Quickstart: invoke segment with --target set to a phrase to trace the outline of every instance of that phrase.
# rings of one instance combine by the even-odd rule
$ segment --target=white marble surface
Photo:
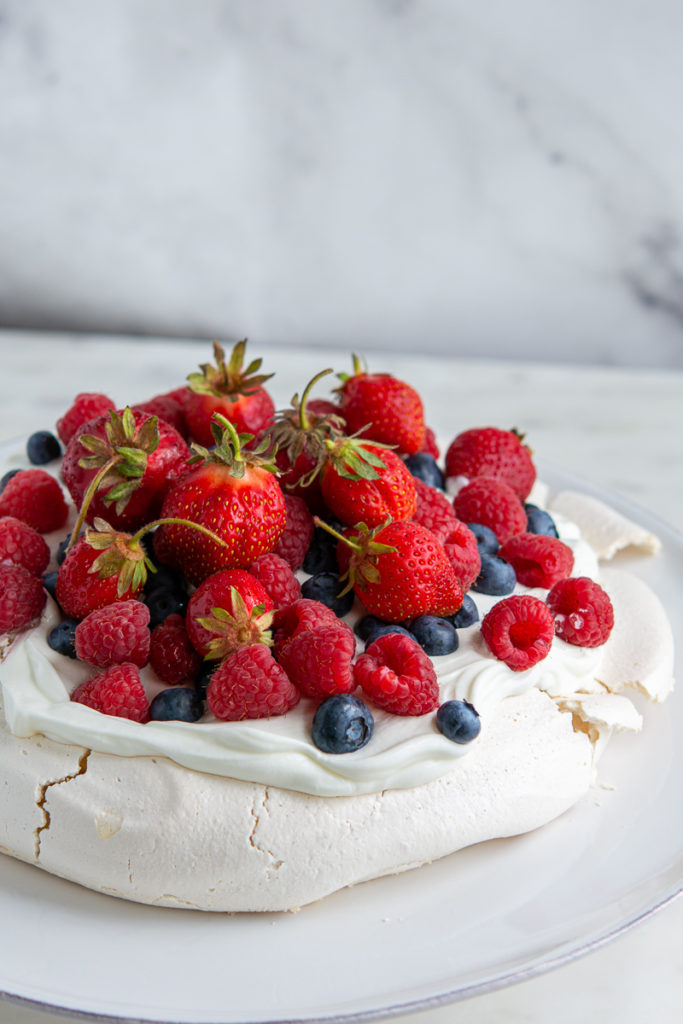
[[[538,456],[633,499],[683,531],[683,401],[683,373],[456,360],[432,362],[388,354],[371,356],[371,369],[385,369],[418,383],[423,392],[430,420],[437,427],[458,429],[487,422],[524,427]],[[683,1002],[683,901],[679,900],[625,935],[584,958],[522,984],[460,1003],[403,1017],[407,1024],[483,1024],[488,1021],[569,1024],[579,1020],[599,1019],[606,1024],[642,1024],[642,1020],[679,1024]],[[101,390],[103,379],[115,400],[139,399],[177,384],[198,362],[209,358],[209,344],[0,331],[0,439],[51,426],[76,390]],[[272,389],[282,405],[325,360],[337,370],[348,367],[347,353],[284,352],[254,345],[252,354],[263,354],[265,367],[278,370]],[[38,1009],[0,1002],[0,1024],[46,1024],[54,1018]]]
[[[562,6],[538,0],[471,2],[467,0],[206,0],[61,0],[0,0],[0,324],[187,335],[250,335],[276,344],[345,345],[348,338],[389,350],[428,350],[460,355],[683,367],[683,149],[680,144],[682,5],[676,0],[579,0]]]

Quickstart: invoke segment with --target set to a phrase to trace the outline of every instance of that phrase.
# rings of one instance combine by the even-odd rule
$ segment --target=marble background
[[[470,2],[461,0],[102,0],[0,0],[0,325],[232,338],[248,334],[257,343],[441,352],[455,355],[683,367],[683,145],[681,141],[683,5],[674,0],[578,0],[561,6],[537,0]]]

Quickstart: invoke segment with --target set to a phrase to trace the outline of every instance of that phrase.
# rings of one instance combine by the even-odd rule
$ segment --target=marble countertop
[[[683,532],[683,376],[681,372],[454,359],[420,360],[413,356],[367,353],[371,369],[388,371],[412,381],[424,394],[429,421],[437,427],[459,429],[488,422],[524,428],[537,457],[632,499]],[[596,1017],[608,1024],[640,1024],[645,1018],[667,1024],[678,1023],[683,999],[683,903],[680,899],[625,935],[589,955],[535,979],[457,1004],[403,1017],[410,1024],[480,1024],[491,1020],[562,1024]],[[51,427],[77,390],[106,390],[116,401],[139,400],[179,384],[196,365],[210,358],[210,343],[0,330],[0,439]],[[324,363],[340,371],[349,367],[349,354],[336,350],[319,351],[259,346],[265,369],[278,369],[272,390],[281,405]],[[39,1024],[54,1019],[37,1008],[0,1003],[0,1023]]]

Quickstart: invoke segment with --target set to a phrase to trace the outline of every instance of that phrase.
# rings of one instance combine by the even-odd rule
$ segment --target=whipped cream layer
[[[445,738],[436,727],[434,714],[417,717],[398,717],[372,708],[376,726],[370,742],[357,752],[335,755],[322,752],[311,742],[310,729],[316,702],[305,699],[285,716],[242,722],[219,722],[208,711],[199,723],[164,721],[141,724],[100,713],[70,700],[72,690],[97,670],[51,651],[45,637],[59,615],[51,601],[39,626],[15,641],[1,671],[6,720],[12,733],[23,738],[40,733],[55,741],[120,756],[163,756],[184,767],[216,775],[321,796],[342,796],[413,787],[441,777],[486,736],[489,723],[503,700],[535,688],[551,696],[562,709],[586,719],[601,736],[615,728],[639,729],[640,717],[625,696],[613,701],[611,711],[596,716],[594,694],[609,695],[609,688],[599,678],[619,675],[619,653],[612,638],[601,649],[576,648],[555,637],[549,656],[531,669],[516,674],[491,655],[481,638],[480,622],[459,631],[459,648],[455,653],[433,659],[439,681],[441,701],[456,698],[472,702],[482,718],[481,735],[471,744],[459,745]],[[576,525],[556,514],[560,537],[573,548],[575,559],[573,574],[601,578],[597,558]],[[661,608],[656,614],[660,649],[651,657],[654,682],[628,679],[629,685],[656,689],[659,698],[670,686],[670,657],[661,646],[662,621],[667,621]],[[150,699],[162,686],[149,667],[141,672]],[[498,598],[471,593],[482,617]],[[517,591],[545,598],[546,591],[517,586]],[[642,627],[630,624],[647,645],[648,622]],[[350,621],[363,612],[355,608]]]

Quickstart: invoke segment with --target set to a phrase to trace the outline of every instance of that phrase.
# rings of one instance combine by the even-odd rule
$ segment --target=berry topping
[[[13,516],[23,521],[42,534],[49,533],[60,529],[66,524],[68,509],[60,485],[46,470],[36,469],[21,470],[10,478],[0,496],[0,516]]]
[[[482,635],[491,653],[514,671],[522,671],[532,667],[548,655],[554,634],[553,616],[545,603],[530,595],[514,595],[497,602],[483,619],[481,627]]]
[[[459,491],[454,500],[454,507],[457,518],[467,523],[474,522],[482,524],[492,530],[501,545],[512,536],[526,531],[526,514],[521,501],[512,488],[502,481],[491,478],[479,477],[468,484]]]
[[[105,668],[126,662],[142,667],[147,663],[150,651],[149,610],[141,601],[127,600],[92,611],[75,629],[75,645],[78,658],[100,668]]]
[[[127,534],[109,531],[101,520],[96,521],[97,530],[90,530],[71,547],[58,571],[56,590],[57,601],[66,615],[78,619],[83,619],[91,612],[106,605],[136,597],[145,582],[147,567],[147,561],[143,547]]]
[[[446,473],[448,477],[464,476],[471,481],[478,477],[488,477],[503,481],[511,487],[522,501],[527,497],[535,480],[536,474],[529,450],[523,443],[523,438],[517,431],[508,431],[493,427],[469,429],[456,437],[445,454]]]
[[[202,662],[201,657],[191,644],[186,628],[183,616],[178,614],[171,614],[152,630],[149,660],[152,668],[160,679],[173,686],[197,678]]]
[[[497,555],[500,546],[495,533],[488,527],[480,523],[468,522],[467,525],[475,537],[480,554]]]
[[[336,620],[332,623],[323,624],[312,630],[306,630],[291,638],[281,649],[278,658],[289,678],[306,697],[320,697],[335,693],[349,692],[355,688],[352,661],[355,654],[355,638],[351,629],[342,620]]]
[[[371,711],[364,701],[352,694],[336,694],[327,698],[318,706],[313,719],[311,737],[314,745],[324,752],[333,754],[348,753],[362,748],[371,739],[374,727],[374,721]]]
[[[554,521],[548,512],[530,503],[526,503],[524,507],[527,517],[527,532],[535,534],[540,534],[554,537],[558,537],[558,532]]]
[[[463,522],[453,518],[450,528],[441,535],[441,540],[447,555],[455,572],[456,577],[463,591],[467,591],[478,577],[481,567],[481,558],[475,536]]]
[[[50,559],[50,550],[43,537],[37,531],[27,524],[13,516],[5,516],[0,519],[0,563],[12,563],[23,566],[34,575],[40,575],[46,569]]]
[[[471,589],[478,593],[494,596],[503,596],[513,593],[517,580],[514,568],[510,564],[498,556],[481,554],[481,566],[479,574],[473,583]]]
[[[149,703],[140,678],[138,667],[131,663],[124,663],[109,668],[101,674],[79,685],[71,695],[71,700],[105,714],[128,719],[142,724],[149,720]]]
[[[78,393],[72,405],[58,421],[56,425],[57,433],[63,444],[67,445],[86,423],[116,408],[116,404],[104,394],[98,393]]]
[[[460,609],[455,615],[451,617],[453,623],[456,628],[466,628],[473,624],[479,620],[479,613],[476,603],[470,595],[466,594],[463,599],[463,603]]]
[[[33,433],[28,440],[26,450],[27,456],[30,462],[36,466],[45,465],[59,458],[61,454],[61,447],[57,438],[51,432],[44,430]]]
[[[75,632],[78,625],[78,621],[74,619],[65,619],[52,628],[49,633],[47,638],[48,646],[56,652],[64,656],[74,659],[78,657],[75,644]]]
[[[354,601],[353,591],[349,591],[339,596],[344,587],[337,572],[323,572],[311,576],[302,584],[301,593],[303,597],[322,602],[335,612],[340,618],[346,615],[352,608]]]
[[[370,527],[378,526],[390,516],[395,520],[407,520],[413,517],[417,505],[415,481],[402,460],[392,450],[355,438],[343,438],[333,443],[322,471],[321,483],[322,495],[327,507],[336,518],[346,525],[353,526],[361,521]]]
[[[320,626],[332,623],[336,625],[340,621],[332,610],[322,603],[311,599],[301,598],[283,610],[276,612],[274,620],[274,651],[277,657],[287,642],[304,631],[316,629]]]
[[[212,675],[207,690],[207,700],[210,711],[220,720],[229,721],[263,718],[284,714],[295,706],[300,698],[299,690],[291,683],[284,670],[275,660],[267,646],[257,644],[237,651],[226,658]]]
[[[306,503],[301,497],[283,494],[286,511],[286,520],[283,532],[272,551],[285,560],[290,566],[293,571],[299,570],[303,564],[314,534],[314,525],[312,516]],[[336,559],[332,562],[336,566]]]
[[[204,710],[203,700],[193,687],[173,687],[159,692],[150,704],[149,715],[151,721],[171,721],[196,722],[202,717]]]
[[[443,492],[415,477],[417,505],[413,520],[432,532],[441,540],[446,533],[448,533],[456,519],[452,504]]]
[[[426,452],[419,452],[408,457],[405,461],[406,466],[414,477],[421,480],[424,483],[432,487],[442,489],[444,488],[444,475],[435,458]]]
[[[500,549],[500,556],[513,566],[518,582],[525,586],[549,588],[559,580],[570,576],[573,567],[574,556],[571,548],[558,539],[547,535],[523,533],[509,539]]]
[[[304,572],[313,575],[318,573],[338,571],[337,548],[337,537],[330,534],[327,530],[320,526],[315,526],[313,537],[302,565]],[[335,528],[342,529],[344,524],[338,524]]]
[[[481,728],[480,718],[476,710],[469,702],[461,700],[450,700],[443,703],[439,708],[436,715],[436,723],[439,730],[450,740],[459,744],[469,743],[479,735]]]
[[[573,645],[585,647],[595,647],[600,646],[607,641],[614,625],[614,613],[611,601],[604,589],[587,577],[575,577],[561,580],[554,585],[547,596],[547,603],[554,621],[555,634],[563,640]]]
[[[203,656],[215,661],[242,648],[254,644],[269,644],[271,640],[270,628],[273,620],[273,602],[263,585],[248,571],[237,569],[221,571],[207,578],[194,592],[189,601],[186,619],[188,634],[195,649]]]
[[[360,359],[353,356],[353,375],[339,374],[343,384],[339,390],[341,414],[346,422],[348,432],[352,434],[362,432],[363,436],[393,447],[406,454],[413,454],[420,451],[425,441],[425,426],[422,400],[416,390],[408,384],[388,374],[370,374],[365,372]]]
[[[209,446],[213,445],[212,420],[215,413],[219,413],[233,424],[237,433],[248,433],[255,436],[262,434],[272,422],[275,408],[271,397],[262,386],[272,375],[259,374],[262,359],[253,360],[244,368],[247,343],[245,339],[236,344],[227,358],[223,349],[216,341],[213,345],[215,365],[203,364],[199,371],[188,376],[188,391],[184,408],[186,422],[193,438],[201,445]]]
[[[41,578],[34,575],[21,565],[9,564],[0,564],[0,634],[21,630],[37,624],[45,604],[47,597]]]
[[[356,682],[375,706],[397,715],[421,715],[436,709],[439,698],[439,688],[433,664],[415,641],[398,633],[390,633],[375,640],[357,660],[354,669]]]
[[[446,619],[434,616],[425,615],[417,618],[411,623],[410,629],[415,638],[427,655],[434,656],[440,656],[452,653],[458,648],[458,638],[455,626]]]
[[[268,593],[275,608],[284,608],[291,604],[302,596],[302,587],[293,572],[288,562],[273,552],[261,555],[249,568],[249,572],[260,582]]]
[[[440,451],[434,430],[430,427],[426,425],[425,432],[425,440],[421,451],[431,455],[436,461],[440,455]]]

